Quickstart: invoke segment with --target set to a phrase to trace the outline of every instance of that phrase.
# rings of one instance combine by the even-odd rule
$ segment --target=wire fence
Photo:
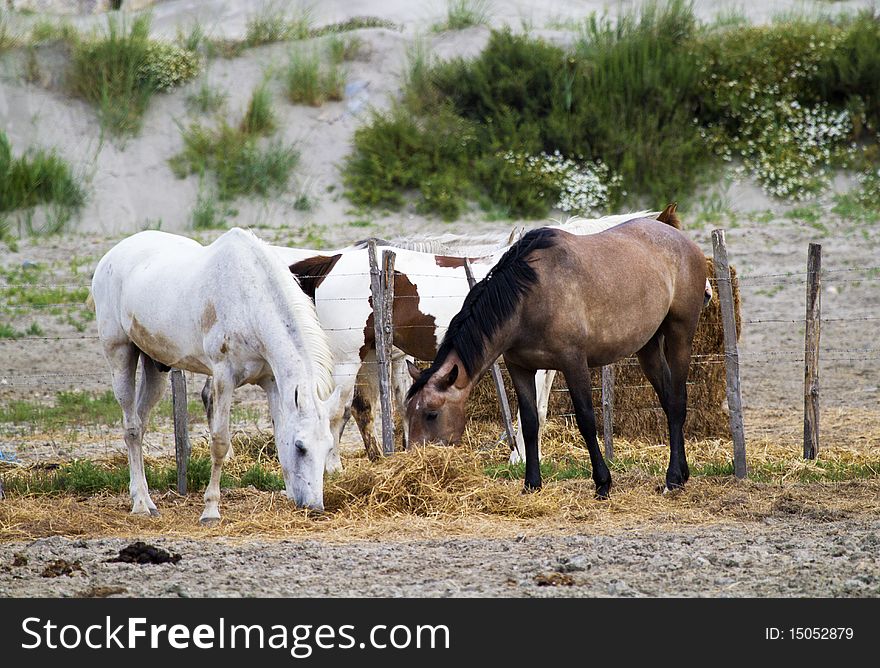
[[[0,282],[0,308],[7,314],[6,323],[0,323],[0,388],[52,389],[77,384],[110,386],[110,370],[56,371],[65,361],[53,354],[53,346],[79,342],[95,350],[95,367],[104,362],[94,323],[78,324],[82,332],[51,335],[39,331],[30,333],[15,330],[16,323],[46,316],[49,311],[86,306],[82,300],[71,300],[71,293],[81,295],[90,288],[89,283],[67,282]],[[773,295],[760,292],[769,286],[804,287],[807,276],[806,270],[758,274],[740,274],[735,277],[743,296],[741,325],[750,333],[764,328],[786,340],[786,345],[763,346],[756,350],[748,333],[740,342],[739,359],[744,368],[744,382],[748,387],[750,376],[767,367],[789,369],[792,382],[796,382],[803,370],[803,301],[788,300],[781,304],[773,300]],[[880,358],[880,328],[873,323],[880,323],[880,300],[860,306],[856,300],[835,300],[824,305],[821,320],[825,345],[821,348],[820,363],[824,375],[832,380],[840,364],[859,365],[872,369]],[[462,300],[467,291],[467,280],[463,271],[407,272],[408,276],[420,279],[433,279],[445,285],[461,285],[460,289],[441,291],[437,294],[395,294],[394,301],[418,299],[429,312],[431,300]],[[833,286],[875,285],[880,279],[880,266],[822,268],[821,277],[824,294]],[[337,379],[357,377],[362,363],[369,370],[376,361],[343,363],[336,371]],[[360,295],[322,297],[322,301],[360,303],[368,311],[369,290]],[[725,352],[693,356],[693,365],[721,365],[725,363]],[[410,323],[395,325],[395,330],[432,330],[439,338],[446,327],[430,324]],[[363,333],[367,321],[346,326],[326,327],[328,334]],[[367,286],[370,278],[362,272],[343,272],[302,278],[362,278]],[[25,350],[28,354],[28,370],[9,363]],[[621,385],[620,389],[644,389],[650,385]],[[658,411],[658,406],[647,406],[637,410]],[[710,276],[709,283],[716,289],[717,279]],[[637,365],[636,360],[625,360],[620,364]],[[46,295],[56,295],[57,301],[47,300]],[[197,384],[193,377],[188,386]],[[792,403],[778,406],[790,408]]]

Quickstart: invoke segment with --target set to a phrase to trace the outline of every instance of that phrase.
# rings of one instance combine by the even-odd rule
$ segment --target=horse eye
[[[425,415],[425,419],[428,421],[432,421],[436,420],[440,412],[436,411],[428,411]]]

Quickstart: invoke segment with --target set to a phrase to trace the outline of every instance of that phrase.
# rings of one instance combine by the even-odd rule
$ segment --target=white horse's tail
[[[90,288],[87,299],[85,302],[85,306],[93,312],[97,311],[93,295]]]

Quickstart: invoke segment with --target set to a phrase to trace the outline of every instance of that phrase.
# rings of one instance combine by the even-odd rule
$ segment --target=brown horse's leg
[[[506,360],[507,369],[514,384],[520,415],[520,428],[523,436],[525,455],[525,472],[524,491],[528,491],[540,489],[542,485],[538,447],[538,436],[539,424],[537,406],[537,397],[535,381],[535,371],[526,369],[510,363]]]
[[[682,487],[689,477],[689,472],[684,445],[683,427],[686,416],[687,396],[687,379],[691,348],[687,338],[682,336],[675,326],[665,327],[665,334],[658,333],[636,354],[644,372],[654,389],[667,418],[669,434],[670,459],[666,477],[666,487],[671,490]]]
[[[590,456],[597,497],[603,499],[608,498],[611,485],[611,475],[600,450],[597,437],[595,415],[592,400],[591,382],[589,368],[567,369],[564,374],[574,408],[578,426],[587,446]]]

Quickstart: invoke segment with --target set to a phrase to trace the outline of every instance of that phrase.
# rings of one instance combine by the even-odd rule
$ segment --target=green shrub
[[[139,71],[139,76],[143,81],[151,83],[156,91],[165,91],[194,79],[199,73],[201,69],[197,54],[173,43],[152,41],[148,44],[145,54],[145,60]]]
[[[844,165],[860,169],[876,162],[877,129],[880,124],[880,16],[870,12],[833,21],[802,18],[756,27],[730,18],[712,25],[699,25],[688,1],[670,0],[663,4],[648,3],[611,21],[594,15],[583,23],[578,41],[568,50],[510,30],[494,31],[480,56],[434,64],[418,40],[409,52],[402,103],[387,114],[377,114],[358,131],[345,170],[347,194],[358,205],[400,206],[408,194],[416,196],[416,208],[449,218],[464,210],[467,199],[475,198],[488,208],[516,216],[541,217],[554,207],[580,214],[621,205],[626,197],[630,206],[657,205],[684,197],[726,162],[735,159],[773,196],[798,199],[824,187],[830,166]],[[449,153],[435,130],[451,118],[470,124],[461,148]],[[871,145],[858,155],[849,142],[862,137]]]
[[[741,159],[746,169],[774,196],[799,199],[818,191],[824,184],[827,170],[840,160],[853,133],[852,113],[843,107],[829,104],[829,100],[844,101],[844,95],[828,95],[834,86],[838,48],[847,38],[848,28],[826,23],[791,20],[767,26],[744,26],[711,35],[701,42],[700,49],[705,70],[699,85],[704,138],[724,160]]]
[[[152,41],[149,37],[150,19],[146,14],[133,20],[129,28],[123,19],[108,18],[107,31],[102,37],[78,42],[73,48],[69,78],[72,92],[97,106],[102,124],[116,134],[132,133],[139,129],[142,117],[153,94],[188,81],[198,74],[200,67],[197,55],[174,44]]]
[[[0,212],[29,208],[43,204],[54,205],[63,222],[85,202],[85,193],[69,164],[54,152],[40,149],[30,151],[17,158],[13,157],[9,141],[4,132],[0,131]]]
[[[880,14],[876,10],[860,12],[856,18],[843,24],[842,37],[835,44],[829,58],[822,61],[816,74],[817,87],[822,98],[833,104],[859,109],[862,113],[854,119],[857,134],[866,134],[859,131],[864,129],[875,135],[880,134],[880,51]]]
[[[475,124],[456,115],[448,107],[442,108],[430,119],[422,120],[414,118],[403,106],[396,106],[385,114],[375,113],[369,125],[356,130],[354,141],[355,149],[344,170],[344,178],[351,199],[357,204],[373,206],[380,205],[396,208],[404,203],[402,191],[422,188],[423,203],[419,207],[425,211],[434,210],[431,204],[436,202],[445,217],[454,217],[461,209],[460,197],[475,194],[466,170],[477,154]],[[458,178],[451,177],[451,171],[465,174]]]
[[[299,154],[295,149],[285,144],[274,142],[267,146],[260,146],[255,136],[245,133],[223,120],[217,128],[211,128],[195,123],[183,130],[184,150],[170,161],[172,168],[181,179],[188,174],[214,174],[218,197],[222,200],[228,200],[239,195],[266,195],[273,191],[281,190],[286,186],[292,171],[299,159]]]

